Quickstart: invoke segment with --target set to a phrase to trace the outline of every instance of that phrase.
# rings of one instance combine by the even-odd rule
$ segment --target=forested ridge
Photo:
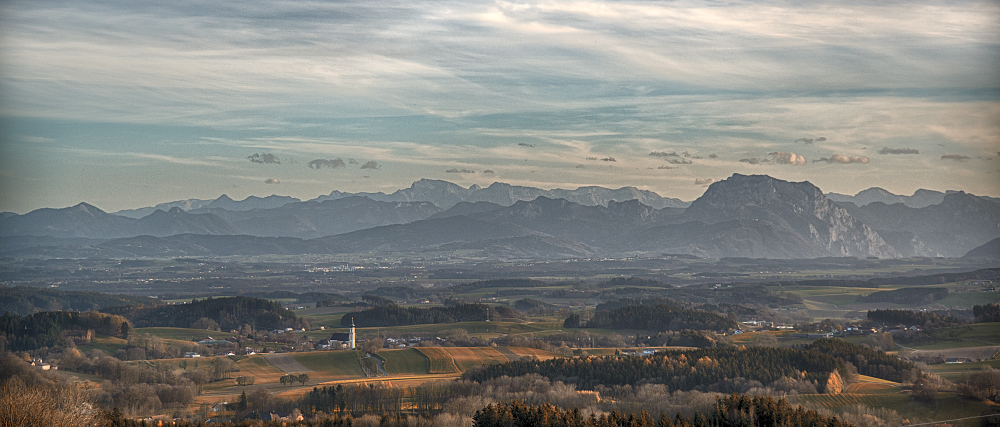
[[[947,297],[949,290],[946,288],[928,288],[920,287],[918,288],[904,288],[888,291],[880,291],[874,292],[866,296],[858,295],[857,302],[885,302],[898,304],[915,305],[928,304]]]
[[[864,346],[851,343],[840,339],[830,338],[825,338],[816,341],[806,347],[806,349],[828,354],[852,364],[860,374],[897,382],[914,381],[920,377],[920,370],[915,364],[895,356]]]
[[[504,306],[492,306],[478,303],[474,304],[457,304],[452,306],[423,308],[417,307],[403,307],[396,304],[378,305],[374,307],[344,315],[341,320],[341,326],[348,327],[354,324],[359,327],[400,326],[419,324],[450,323],[469,321],[483,321],[489,319],[494,319],[516,317],[520,317],[524,315],[512,308]]]
[[[299,320],[293,312],[282,307],[280,303],[263,299],[241,296],[220,298],[209,298],[185,304],[145,306],[113,307],[101,310],[102,312],[124,316],[130,320],[135,327],[173,327],[186,328],[203,318],[213,320],[222,330],[240,329],[243,325],[249,325],[254,329],[273,329],[299,326]]]
[[[95,292],[66,291],[57,289],[22,286],[15,287],[0,287],[0,313],[7,312],[24,316],[39,311],[92,311],[107,307],[143,304],[153,304],[154,298],[126,295],[117,295]]]
[[[90,337],[91,332],[114,337],[127,338],[132,329],[124,317],[96,312],[84,312],[48,311],[26,316],[22,316],[6,313],[0,316],[0,352],[5,350],[14,351],[34,350],[43,347],[52,347],[64,344],[66,331],[78,331],[78,335]]]
[[[488,366],[465,374],[466,379],[480,382],[489,379],[504,376],[514,377],[536,373],[551,380],[574,384],[583,389],[593,390],[596,386],[637,385],[648,383],[665,384],[672,390],[692,390],[729,392],[725,382],[739,378],[769,384],[783,378],[813,382],[821,391],[825,388],[832,372],[845,373],[850,371],[845,362],[820,351],[763,347],[742,348],[722,347],[687,351],[670,351],[642,357],[623,357],[557,358],[544,361],[523,360]]]
[[[745,427],[784,426],[846,427],[852,426],[836,417],[827,417],[815,411],[791,405],[783,399],[776,400],[769,396],[750,396],[734,394],[717,399],[713,409],[707,414],[697,412],[690,418],[677,413],[674,417],[662,412],[657,419],[645,412],[638,415],[631,413],[626,415],[616,411],[598,416],[584,417],[579,409],[564,411],[548,403],[536,406],[517,402],[491,404],[476,412],[474,419],[476,427],[533,427],[538,426],[561,427],[718,427],[741,426]]]
[[[597,311],[590,320],[584,322],[580,321],[579,315],[572,315],[563,323],[566,328],[578,328],[635,329],[641,330],[660,331],[664,330],[677,331],[688,329],[699,330],[723,330],[738,329],[739,325],[734,321],[716,314],[698,310],[684,308],[671,304],[657,304],[653,305],[629,305],[610,311]]]

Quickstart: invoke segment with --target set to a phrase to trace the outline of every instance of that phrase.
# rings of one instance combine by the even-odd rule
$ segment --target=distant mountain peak
[[[530,201],[542,196],[554,199],[563,199],[587,206],[605,206],[611,201],[622,201],[637,199],[644,204],[659,209],[666,207],[681,208],[689,204],[678,199],[663,197],[653,192],[632,187],[613,189],[597,186],[583,186],[574,190],[558,189],[546,190],[532,187],[518,186],[495,181],[485,188],[474,184],[467,188],[447,181],[424,178],[412,183],[409,188],[401,189],[389,194],[381,193],[350,193],[334,191],[328,196],[321,196],[314,200],[319,201],[343,198],[356,195],[370,198],[374,200],[395,202],[404,201],[425,201],[447,210],[461,202],[489,202],[504,206],[510,206],[519,201]]]
[[[819,249],[838,256],[861,256],[894,257],[898,253],[873,230],[827,198],[819,188],[807,181],[799,182],[784,181],[765,175],[747,175],[735,174],[731,177],[712,184],[702,196],[693,202],[683,215],[687,220],[704,222],[710,224],[731,221],[764,221],[798,236],[815,247],[802,249],[804,254]]]
[[[79,211],[90,213],[106,213],[98,208],[85,202],[81,202],[75,205],[68,209]]]
[[[933,190],[921,189],[916,190],[912,196],[898,195],[879,187],[874,187],[861,191],[854,195],[848,195],[836,193],[830,193],[826,196],[837,203],[852,203],[858,206],[865,206],[869,204],[879,202],[888,205],[901,203],[908,207],[915,208],[921,208],[939,204],[943,202],[945,195],[957,192],[951,190],[943,192]]]

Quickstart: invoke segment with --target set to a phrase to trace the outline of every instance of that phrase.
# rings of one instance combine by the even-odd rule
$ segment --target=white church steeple
[[[350,349],[355,349],[356,341],[356,335],[355,326],[353,318],[352,319],[352,323],[349,334],[349,343]]]

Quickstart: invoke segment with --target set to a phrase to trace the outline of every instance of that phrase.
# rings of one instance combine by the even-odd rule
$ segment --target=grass
[[[464,372],[470,369],[486,365],[504,363],[509,362],[508,358],[492,347],[445,347],[444,349],[452,356],[457,367]]]
[[[385,361],[383,368],[390,375],[426,375],[430,374],[430,360],[424,353],[412,348],[407,349],[389,350],[378,351],[378,356],[381,356]]]
[[[322,379],[363,378],[367,376],[362,371],[356,351],[315,351],[317,352],[294,353],[292,355],[298,362],[314,372],[308,374],[311,378]]]
[[[987,366],[991,367],[994,369],[1000,369],[1000,358],[988,361],[954,364],[937,364],[928,366],[928,370],[943,377],[951,381],[956,381],[961,379],[964,375],[982,371]]]
[[[147,334],[165,339],[177,340],[190,342],[202,339],[208,336],[218,339],[231,338],[234,334],[227,332],[203,330],[204,329],[180,328],[151,327],[149,328],[138,328],[134,331],[138,334]]]
[[[869,376],[863,375],[858,375],[858,381],[862,383],[870,383],[887,385],[891,386],[895,386],[899,385],[898,383],[891,381]]]
[[[438,374],[457,373],[461,372],[456,364],[454,359],[450,353],[439,347],[419,347],[415,349],[429,359],[429,373],[434,374]]]
[[[123,348],[127,345],[127,341],[125,339],[101,336],[102,337],[96,337],[92,339],[90,345],[80,346],[79,350],[88,354],[93,350],[100,350],[108,355],[114,355],[117,350]]]
[[[235,362],[239,372],[234,374],[234,376],[251,376],[255,378],[255,384],[260,384],[278,382],[280,377],[286,374],[273,366],[265,359],[260,355],[253,355]]]
[[[863,405],[871,407],[879,407],[894,410],[910,423],[925,422],[936,420],[951,420],[980,414],[987,407],[987,403],[967,400],[950,392],[940,392],[936,403],[924,403],[915,401],[912,397],[903,392],[901,387],[884,384],[857,383],[850,386],[847,393],[832,395],[823,394],[788,396],[788,400],[793,403],[801,403],[809,406],[826,408],[834,411],[852,405]],[[954,422],[955,425],[972,426],[978,425],[977,419]]]

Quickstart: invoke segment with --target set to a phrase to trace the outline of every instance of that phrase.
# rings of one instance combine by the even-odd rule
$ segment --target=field
[[[152,327],[150,328],[139,328],[135,329],[135,333],[140,335],[147,334],[165,339],[177,340],[191,342],[200,340],[210,336],[217,339],[226,339],[234,336],[234,334],[228,332],[212,331],[202,329],[180,328]]]
[[[420,347],[416,349],[429,359],[429,373],[434,374],[442,374],[457,373],[461,372],[457,366],[451,354],[439,347]]]
[[[366,376],[362,370],[358,358],[357,352],[351,351],[319,351],[315,352],[293,353],[292,357],[307,368],[314,371],[308,375],[313,379],[326,381],[331,380],[357,378],[365,378]]]
[[[953,381],[960,380],[964,375],[977,372],[981,372],[987,366],[993,369],[1000,369],[1000,359],[994,359],[988,361],[967,363],[951,364],[937,364],[928,366],[929,371],[939,375],[946,379]]]
[[[539,349],[524,347],[506,347],[511,351],[519,356],[527,358],[536,358],[540,360],[547,360],[556,357],[562,357],[561,355],[547,351]]]
[[[788,400],[793,403],[800,403],[808,407],[835,410],[861,404],[876,408],[884,408],[893,410],[903,417],[905,422],[925,422],[935,420],[954,420],[981,414],[988,405],[982,402],[967,400],[949,392],[938,393],[938,399],[936,404],[921,403],[916,401],[899,387],[890,388],[875,388],[871,390],[864,390],[857,393],[846,393],[835,395],[805,395],[789,396]],[[951,424],[970,427],[979,425],[978,419],[954,421]]]
[[[384,369],[390,376],[395,375],[426,375],[430,374],[430,360],[426,355],[417,349],[409,348],[410,349],[388,350],[380,351],[377,355],[385,360]]]
[[[467,370],[485,365],[509,362],[509,359],[494,348],[490,347],[446,347],[445,350],[452,356],[457,367],[463,372]]]

